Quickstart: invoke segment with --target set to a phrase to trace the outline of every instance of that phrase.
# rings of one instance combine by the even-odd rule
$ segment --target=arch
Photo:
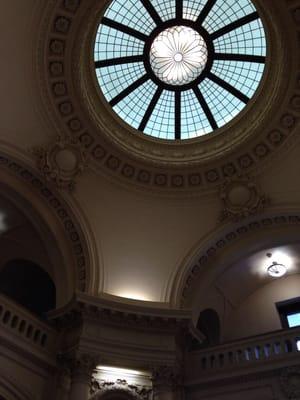
[[[103,394],[101,393],[96,396],[95,399],[110,400],[130,400],[137,399],[130,392],[123,389],[120,389],[116,390],[112,390],[107,392]]]
[[[172,285],[171,296],[171,303],[178,307],[190,307],[194,302],[195,298],[203,288],[210,285],[217,273],[220,273],[221,269],[225,270],[228,265],[243,256],[249,255],[255,252],[269,247],[292,243],[299,241],[300,223],[300,212],[294,210],[288,211],[288,210],[279,214],[271,211],[263,215],[251,217],[234,224],[228,224],[212,232],[200,241],[192,250],[178,270]]]
[[[56,307],[56,288],[54,282],[46,271],[38,265],[30,261],[22,259],[16,259],[8,262],[4,266],[0,271],[0,292],[11,298],[32,312],[42,317],[49,311]]]
[[[72,297],[75,290],[91,292],[91,283],[93,274],[92,267],[90,263],[90,252],[91,246],[86,239],[86,236],[81,227],[83,221],[78,222],[71,207],[67,204],[62,195],[60,195],[52,188],[42,181],[40,177],[35,175],[34,171],[23,164],[10,157],[5,154],[0,154],[0,183],[1,194],[10,200],[17,208],[22,210],[33,224],[45,244],[51,262],[54,268],[54,278],[57,288],[57,301],[58,305],[63,305]],[[18,187],[18,192],[14,189]]]
[[[207,344],[210,345],[216,345],[220,343],[221,329],[220,319],[218,313],[214,310],[209,308],[200,312],[196,328],[205,335]]]

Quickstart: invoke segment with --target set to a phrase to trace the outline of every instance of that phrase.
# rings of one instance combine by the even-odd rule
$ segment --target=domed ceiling
[[[120,180],[146,188],[173,191],[193,191],[212,187],[237,174],[249,173],[287,143],[296,126],[299,107],[297,82],[292,78],[297,70],[295,42],[293,38],[295,22],[292,5],[246,1],[171,1],[162,6],[155,2],[143,1],[136,12],[129,0],[122,8],[117,0],[103,7],[97,1],[84,2],[69,1],[47,9],[43,43],[48,43],[47,48],[41,48],[41,62],[46,54],[48,72],[40,71],[48,85],[46,89],[56,110],[53,115],[71,136],[76,137],[90,156],[93,166]],[[190,35],[198,43],[191,55],[197,61],[183,61],[189,54],[178,50]],[[160,55],[161,44],[168,49],[167,59]],[[292,21],[287,30],[283,17]],[[168,58],[173,52],[178,61]]]

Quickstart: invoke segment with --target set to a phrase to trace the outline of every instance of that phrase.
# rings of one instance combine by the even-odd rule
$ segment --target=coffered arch
[[[219,275],[236,262],[266,249],[275,248],[286,245],[294,244],[299,242],[300,222],[300,214],[299,210],[286,210],[279,213],[275,211],[270,211],[262,215],[247,218],[237,223],[229,223],[218,228],[214,232],[210,232],[206,237],[196,244],[179,268],[173,281],[171,293],[171,304],[183,307],[197,307],[197,297],[210,286]]]
[[[32,223],[47,251],[53,270],[53,276],[57,290],[57,305],[63,305],[71,298],[76,290],[91,293],[98,290],[103,280],[101,274],[101,267],[94,268],[97,260],[93,251],[93,238],[90,234],[88,226],[76,205],[69,205],[63,195],[58,193],[56,189],[47,184],[44,179],[30,167],[19,161],[15,158],[2,153],[0,157],[0,169],[1,191],[4,196],[16,206],[28,219]]]

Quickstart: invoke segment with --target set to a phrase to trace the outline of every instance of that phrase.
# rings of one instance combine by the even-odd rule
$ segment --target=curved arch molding
[[[191,257],[186,263],[186,265],[181,267],[173,284],[171,299],[172,304],[176,304],[184,307],[188,305],[195,289],[195,285],[200,278],[202,272],[227,248],[236,244],[248,235],[260,232],[268,232],[269,229],[281,229],[295,227],[300,229],[300,212],[282,213],[278,214],[265,215],[258,217],[250,218],[234,225],[234,227],[223,227],[220,233],[213,232],[210,237],[203,241],[202,245],[198,245],[196,250]]]
[[[66,240],[69,242],[69,246],[72,251],[73,258],[76,263],[76,288],[80,291],[86,291],[88,286],[88,282],[90,263],[90,257],[88,251],[88,246],[83,232],[78,222],[64,200],[56,192],[46,185],[44,181],[29,168],[25,166],[21,163],[6,155],[0,153],[0,169],[15,175],[19,179],[23,181],[26,185],[30,185],[33,190],[44,200],[55,215],[64,232]]]
[[[79,35],[87,30],[92,31],[91,23],[88,19],[101,5],[93,0],[86,2],[78,0],[52,0],[46,9],[39,36],[38,70],[40,78],[39,82],[49,117],[54,119],[66,136],[78,139],[81,147],[90,155],[90,164],[127,185],[131,183],[144,188],[182,192],[202,190],[216,187],[232,176],[253,172],[259,173],[264,162],[273,160],[274,156],[278,157],[278,150],[291,147],[298,137],[296,130],[300,117],[300,68],[297,36],[300,30],[300,7],[294,3],[286,0],[281,3],[282,9],[277,10],[276,20],[281,19],[289,25],[287,29],[273,24],[274,14],[267,20],[274,43],[273,56],[279,61],[273,64],[272,68],[277,68],[275,76],[267,76],[267,84],[263,87],[262,96],[257,98],[249,109],[250,113],[223,133],[207,141],[193,142],[193,145],[168,147],[168,145],[145,139],[138,135],[128,131],[126,127],[111,118],[109,110],[102,106],[102,123],[96,123],[98,117],[95,110],[88,109],[93,96],[100,102],[98,93],[89,97],[89,87],[85,88],[84,82],[79,83],[80,69],[85,68],[80,62],[84,60],[77,43],[83,48]],[[286,38],[277,45],[276,34],[279,38],[284,32]],[[278,16],[284,8],[284,18]],[[258,6],[264,2],[257,1]],[[276,85],[277,92],[272,91]],[[168,156],[164,151],[168,148]],[[290,57],[294,51],[294,58]]]

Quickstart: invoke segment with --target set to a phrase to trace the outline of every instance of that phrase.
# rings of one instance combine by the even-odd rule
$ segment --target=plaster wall
[[[280,320],[275,303],[297,297],[299,297],[300,279],[300,274],[295,274],[275,281],[257,290],[248,297],[236,308],[228,312],[228,316],[225,320],[223,337],[224,341],[228,341],[277,330],[282,329]]]

